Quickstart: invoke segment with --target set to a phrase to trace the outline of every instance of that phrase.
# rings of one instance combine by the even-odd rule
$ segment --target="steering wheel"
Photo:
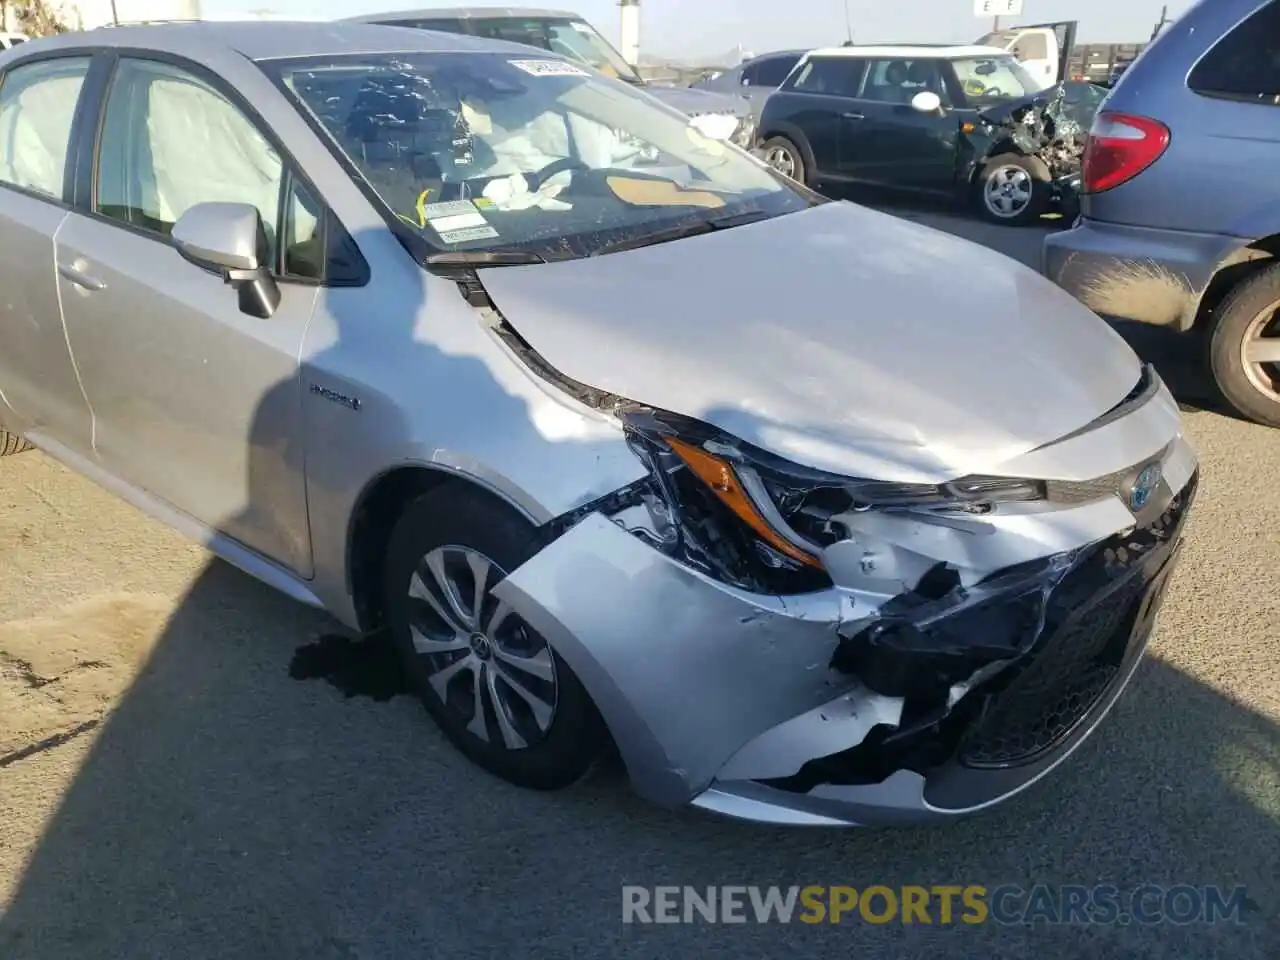
[[[578,169],[590,172],[592,168],[581,160],[573,157],[563,157],[552,162],[536,172],[525,175],[530,182],[531,190],[536,191],[540,189],[547,180],[561,172]]]

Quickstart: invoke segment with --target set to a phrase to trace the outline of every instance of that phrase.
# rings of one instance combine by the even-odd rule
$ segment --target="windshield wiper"
[[[430,254],[425,259],[427,266],[440,266],[445,267],[456,266],[479,267],[533,264],[546,262],[544,257],[531,251],[515,250],[477,250],[473,251],[448,251]]]
[[[621,239],[604,245],[592,252],[590,256],[600,256],[677,240],[735,227],[770,218],[773,216],[760,210],[744,213],[695,221],[670,228]]]
[[[496,267],[547,263],[546,259],[537,253],[521,250],[475,250],[473,251],[447,251],[428,254],[424,259],[425,265],[431,272],[446,278],[458,280],[473,278],[477,269]]]

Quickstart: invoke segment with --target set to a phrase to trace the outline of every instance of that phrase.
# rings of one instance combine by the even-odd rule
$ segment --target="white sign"
[[[578,76],[587,77],[591,75],[587,70],[565,61],[551,60],[510,60],[510,64],[526,73],[536,76],[548,77],[563,76]]]
[[[987,18],[1010,16],[1021,16],[1023,12],[1023,0],[974,0],[974,13],[976,17]]]

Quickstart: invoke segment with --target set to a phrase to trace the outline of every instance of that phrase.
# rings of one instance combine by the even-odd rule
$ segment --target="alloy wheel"
[[[781,146],[774,146],[768,150],[765,156],[765,162],[774,169],[785,176],[794,179],[797,168],[796,158],[788,148]]]
[[[418,564],[409,582],[411,637],[415,652],[427,661],[427,680],[445,707],[461,719],[469,732],[481,740],[511,751],[524,749],[545,737],[554,719],[558,689],[554,659],[546,641],[505,603],[492,595],[492,589],[505,578],[506,572],[479,551],[463,546],[443,546],[430,551]]]
[[[1030,174],[1020,166],[1006,165],[998,168],[987,178],[983,192],[983,198],[988,210],[995,216],[1004,219],[1013,219],[1025,210],[1032,200],[1033,186]]]
[[[1247,328],[1241,343],[1241,360],[1246,375],[1253,387],[1273,401],[1280,402],[1280,301],[1271,304],[1256,315]]]

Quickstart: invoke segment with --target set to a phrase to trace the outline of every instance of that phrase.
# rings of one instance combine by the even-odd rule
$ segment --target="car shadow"
[[[1036,956],[1266,956],[1280,937],[1272,910],[1277,898],[1277,812],[1262,791],[1280,778],[1280,734],[1275,723],[1157,659],[1148,662],[1099,734],[1050,779],[994,813],[950,825],[880,831],[785,831],[654,809],[633,797],[616,767],[557,795],[517,790],[479,771],[449,746],[409,695],[384,649],[336,641],[334,624],[219,561],[212,561],[176,605],[143,668],[104,723],[0,914],[0,956],[7,960],[137,960],[536,957],[776,957],[844,954]],[[1245,885],[1250,897],[1245,924],[1079,927],[1064,928],[847,923],[841,927],[624,926],[621,885],[868,884],[1090,884]],[[366,306],[349,323],[401,322],[404,356],[430,373],[444,373],[446,359],[415,337],[405,317],[371,317]],[[257,456],[289,442],[257,423],[249,440]],[[528,412],[496,383],[485,400],[514,417]],[[477,360],[449,355],[447,365],[476,364],[467,377],[486,376]],[[249,488],[249,514],[262,515],[261,491]],[[274,388],[296,398],[302,384],[291,381]]]
[[[286,671],[298,645],[329,629],[322,619],[222,563],[214,562],[181,602],[140,676],[111,716],[51,821],[0,919],[0,955],[9,960],[99,960],[103,958],[383,958],[667,956],[736,957],[821,956],[872,950],[879,956],[970,955],[1266,958],[1280,933],[1275,917],[1277,812],[1253,798],[1280,776],[1280,733],[1274,723],[1158,660],[1149,660],[1099,732],[1045,782],[991,814],[929,828],[828,832],[757,827],[651,808],[633,797],[616,767],[561,794],[528,793],[496,781],[455,754],[409,696],[346,698],[324,685],[291,682]],[[846,923],[842,928],[624,927],[620,921],[621,885],[797,884],[1022,886],[1041,884],[1246,886],[1251,904],[1242,923],[1057,928]]]

